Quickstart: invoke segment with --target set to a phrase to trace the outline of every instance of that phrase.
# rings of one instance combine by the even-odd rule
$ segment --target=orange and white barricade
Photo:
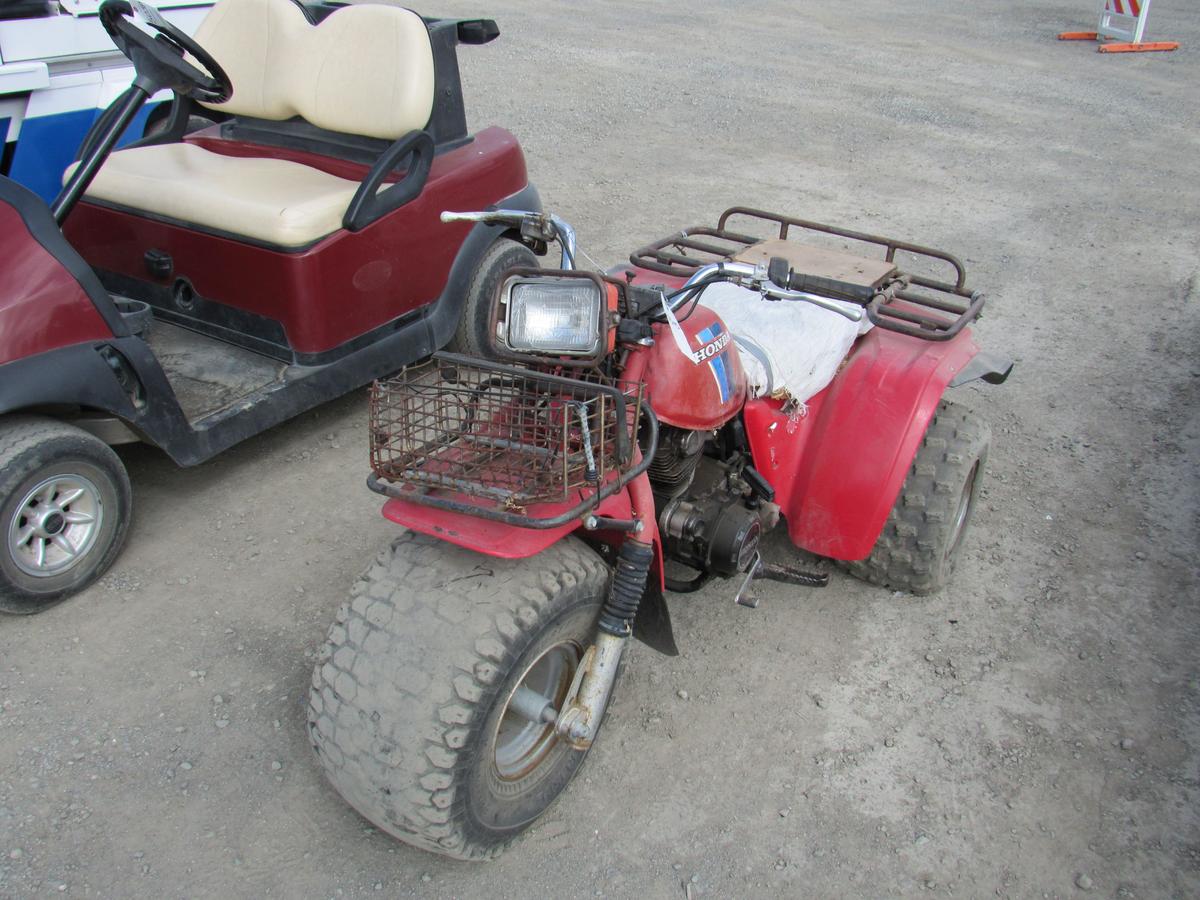
[[[1158,51],[1173,51],[1179,47],[1178,42],[1143,42],[1143,36],[1152,0],[1103,0],[1097,32],[1063,32],[1058,35],[1058,40],[1095,40],[1100,42],[1098,52],[1107,53]]]

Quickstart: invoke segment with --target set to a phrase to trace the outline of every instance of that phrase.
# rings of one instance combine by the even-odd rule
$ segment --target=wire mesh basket
[[[407,367],[395,376],[372,385],[369,410],[371,466],[377,478],[412,489],[413,500],[434,491],[465,495],[498,509],[520,512],[532,504],[574,501],[630,467],[642,395],[642,385],[598,383],[448,354],[437,354],[431,360]]]

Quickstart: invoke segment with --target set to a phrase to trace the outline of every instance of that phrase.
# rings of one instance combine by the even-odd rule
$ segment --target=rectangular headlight
[[[580,278],[539,278],[535,279],[515,279],[508,285],[504,340],[510,349],[517,351],[573,355],[587,355],[599,349],[602,294],[600,285],[590,279]]]

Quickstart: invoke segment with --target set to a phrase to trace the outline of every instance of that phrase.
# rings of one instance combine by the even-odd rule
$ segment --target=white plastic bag
[[[708,287],[700,297],[700,303],[716,312],[734,335],[743,368],[747,375],[752,397],[771,396],[800,406],[829,384],[858,336],[873,327],[866,317],[856,323],[838,314],[803,301],[768,301],[756,292],[728,282],[721,282]],[[843,301],[830,300],[836,304],[861,311],[861,306]]]

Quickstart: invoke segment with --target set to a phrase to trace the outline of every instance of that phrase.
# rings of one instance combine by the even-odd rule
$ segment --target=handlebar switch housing
[[[625,284],[623,288],[625,299],[625,310],[624,315],[629,318],[640,318],[651,312],[660,310],[665,289],[665,285],[657,284],[647,285]]]
[[[621,318],[618,322],[616,332],[616,339],[618,343],[627,344],[639,344],[648,346],[653,344],[653,329],[647,322],[633,318]]]

